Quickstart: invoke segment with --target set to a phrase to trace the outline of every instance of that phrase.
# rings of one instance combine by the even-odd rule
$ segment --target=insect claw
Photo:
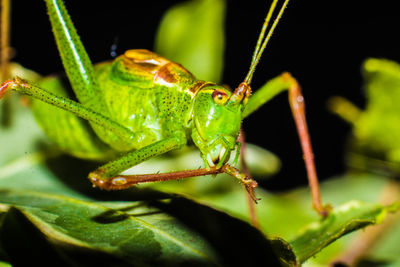
[[[96,187],[103,189],[104,185],[104,181],[105,180],[101,179],[100,174],[99,174],[95,172],[91,172],[88,176],[89,180],[92,182],[92,186],[95,188]]]
[[[238,169],[227,164],[222,167],[223,172],[224,172],[234,177],[240,181],[245,187],[245,188],[252,200],[256,203],[260,199],[256,197],[254,190],[258,185],[256,181],[252,179],[248,176],[242,173],[240,173]]]
[[[260,199],[261,200],[262,199],[256,197],[254,189],[258,186],[258,183],[255,181],[251,179],[247,179],[243,181],[243,182],[245,186],[246,190],[253,201],[254,201],[256,205]]]
[[[328,217],[331,212],[333,209],[333,208],[330,204],[326,204],[321,207],[317,209],[314,205],[314,208],[319,214],[322,218],[324,218]]]

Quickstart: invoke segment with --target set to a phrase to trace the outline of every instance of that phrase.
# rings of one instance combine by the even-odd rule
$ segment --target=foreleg
[[[121,172],[153,157],[155,157],[180,147],[186,143],[186,136],[182,133],[159,141],[135,151],[127,153],[123,156],[100,167],[89,174],[89,178],[92,182],[94,186],[108,190],[122,190],[141,183],[152,182],[175,180],[192,177],[223,173],[226,173],[238,179],[245,187],[251,197],[254,201],[258,201],[254,193],[254,188],[257,187],[257,183],[246,175],[240,172],[235,168],[227,164],[219,168],[215,167],[190,170],[179,171],[167,173],[162,173],[135,175],[120,175]]]

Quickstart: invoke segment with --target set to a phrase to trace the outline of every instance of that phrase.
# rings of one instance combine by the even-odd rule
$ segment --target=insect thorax
[[[111,118],[130,129],[136,134],[136,138],[128,146],[114,139],[106,132],[97,132],[102,140],[109,144],[115,149],[123,151],[137,149],[162,139],[176,131],[186,131],[186,126],[192,100],[198,90],[205,82],[196,80],[194,76],[182,66],[159,56],[147,50],[128,50],[125,54],[117,58],[112,62],[96,65],[96,71]]]

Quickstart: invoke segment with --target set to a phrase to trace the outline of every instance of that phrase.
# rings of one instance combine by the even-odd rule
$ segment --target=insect
[[[70,99],[59,78],[46,78],[35,85],[19,77],[3,82],[0,88],[0,99],[7,91],[14,90],[34,98],[32,108],[39,122],[46,133],[63,151],[81,158],[110,161],[89,174],[89,178],[94,186],[108,190],[118,190],[127,188],[140,183],[171,180],[212,174],[227,173],[243,184],[251,198],[256,202],[257,198],[254,191],[258,184],[246,174],[227,162],[232,151],[240,146],[238,139],[242,120],[251,114],[275,95],[285,90],[289,90],[289,99],[300,138],[313,199],[313,208],[324,217],[328,214],[328,208],[322,205],[311,145],[306,123],[304,108],[304,100],[298,83],[289,73],[285,73],[270,81],[260,90],[253,94],[250,86],[255,69],[270,38],[289,1],[284,1],[267,34],[267,29],[279,0],[273,0],[264,23],[254,52],[249,71],[241,84],[233,91],[212,82],[198,80],[184,67],[148,50],[129,50],[111,62],[101,63],[93,66],[80,40],[64,5],[62,0],[45,0],[49,16],[60,55],[68,78],[77,100]],[[137,175],[120,175],[121,172],[142,162],[186,145],[190,140],[200,151],[205,168],[164,173]]]

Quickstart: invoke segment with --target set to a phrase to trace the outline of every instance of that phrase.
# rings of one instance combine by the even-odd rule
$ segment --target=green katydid
[[[304,101],[298,82],[287,72],[273,79],[251,96],[251,82],[254,72],[263,52],[289,1],[285,0],[266,35],[267,30],[278,1],[273,1],[266,17],[254,52],[249,71],[242,83],[233,92],[217,84],[196,79],[190,72],[180,65],[147,50],[129,50],[111,62],[106,62],[93,66],[67,12],[62,0],[45,0],[52,28],[66,73],[78,101],[71,100],[57,78],[46,78],[36,86],[18,77],[4,82],[0,88],[0,99],[8,90],[14,90],[34,98],[32,107],[39,122],[46,133],[62,150],[77,157],[110,161],[89,174],[89,178],[95,187],[110,190],[124,189],[140,183],[171,180],[212,174],[227,173],[240,181],[245,187],[250,197],[257,202],[254,190],[258,183],[227,162],[231,153],[236,147],[241,148],[238,139],[242,120],[251,114],[277,94],[285,90],[289,90],[289,100],[300,138],[315,210],[322,215],[327,215],[328,208],[322,205],[311,145],[304,112]],[[191,140],[200,150],[205,166],[200,169],[141,175],[120,175],[121,172],[142,162],[186,145]],[[124,152],[119,158],[114,155]]]

